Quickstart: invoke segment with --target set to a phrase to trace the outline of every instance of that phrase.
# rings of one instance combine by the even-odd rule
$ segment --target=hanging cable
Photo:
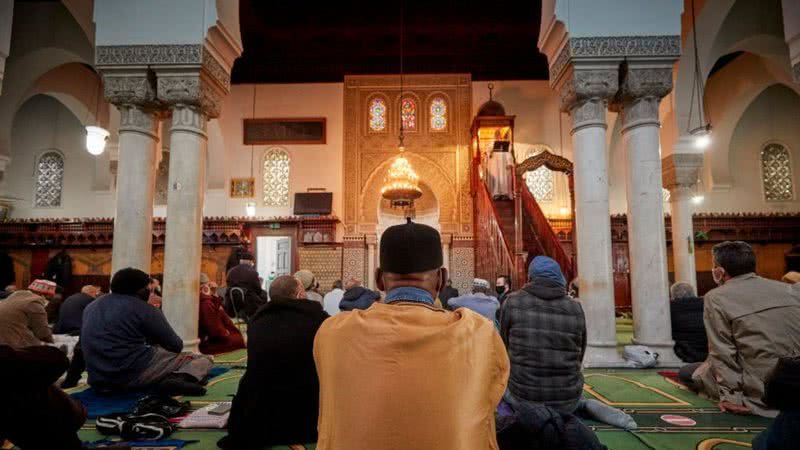
[[[256,89],[256,85],[257,84],[253,83],[253,89],[252,112],[251,117],[254,121],[256,114],[256,97],[257,93]],[[251,139],[251,148],[250,171],[250,178],[254,179],[254,145]]]
[[[404,2],[401,0],[400,3],[400,61],[399,65],[400,71],[400,107],[398,108],[400,124],[399,131],[399,147],[400,151],[404,151],[404,129],[402,109],[404,89],[403,79],[404,73]]]

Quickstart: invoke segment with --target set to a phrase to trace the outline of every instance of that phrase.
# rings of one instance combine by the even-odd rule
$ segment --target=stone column
[[[443,260],[443,267],[450,271],[450,247],[452,239],[452,235],[446,234],[441,235],[442,242]]]
[[[691,197],[703,163],[703,154],[673,153],[662,160],[662,178],[664,186],[670,191],[672,242],[675,282],[686,282],[697,288],[694,246],[694,235],[692,215]]]
[[[114,232],[112,254],[112,275],[122,268],[133,267],[149,273],[151,269],[152,245],[152,226],[156,157],[156,149],[158,142],[158,117],[154,82],[144,72],[128,73],[111,72],[103,73],[105,97],[110,102],[116,105],[120,112]]]
[[[622,132],[625,160],[628,210],[627,214],[635,343],[648,346],[660,354],[659,364],[671,365],[681,362],[674,353],[671,332],[662,186],[661,177],[662,173],[659,138],[659,101],[672,89],[672,67],[661,68],[623,68],[623,80],[617,99],[621,108]]]
[[[377,235],[372,234],[366,236],[367,250],[367,287],[370,289],[376,289],[375,277],[376,265],[376,253]]]
[[[586,314],[588,342],[584,365],[588,367],[611,366],[622,364],[616,348],[615,313],[609,201],[608,166],[606,143],[606,123],[607,101],[617,90],[617,68],[610,68],[606,70],[576,70],[561,88],[562,108],[571,114],[573,121],[572,135],[574,152],[575,206],[576,245],[579,271],[578,276],[580,298]]]

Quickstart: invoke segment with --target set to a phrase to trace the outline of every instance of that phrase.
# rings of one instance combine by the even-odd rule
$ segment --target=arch
[[[800,95],[800,86],[793,82],[790,75],[778,64],[771,60],[746,52],[732,62],[723,70],[716,73],[710,78],[706,92],[706,100],[711,114],[710,119],[715,125],[712,143],[705,153],[705,160],[707,184],[712,190],[725,190],[730,188],[732,184],[730,153],[731,139],[742,116],[755,99],[764,91],[774,85],[783,85]]]
[[[435,196],[438,202],[440,215],[440,223],[443,225],[447,223],[458,223],[456,185],[446,172],[433,161],[421,154],[406,152],[404,155],[409,161],[419,176],[423,183],[426,183]],[[358,223],[365,224],[378,224],[378,210],[381,199],[380,190],[389,167],[394,160],[394,155],[388,157],[371,172],[363,185],[359,198],[359,218]]]
[[[552,171],[561,172],[571,177],[573,173],[573,163],[569,160],[561,156],[551,153],[547,148],[533,156],[529,157],[515,166],[515,174],[517,178],[517,182],[521,183],[525,173],[529,171],[533,171],[543,166]]]
[[[396,99],[395,106],[398,117],[398,123],[397,130],[399,131],[400,122],[402,121],[403,123],[404,132],[419,132],[421,120],[423,116],[420,106],[420,101],[418,96],[412,92],[404,92],[402,98],[398,95]],[[413,103],[413,116],[414,128],[407,128],[407,121],[404,108],[405,104],[408,100]]]
[[[428,95],[425,102],[426,119],[427,131],[434,133],[447,133],[451,128],[451,107],[452,103],[449,97],[446,93],[437,91]]]
[[[392,122],[391,118],[392,114],[387,97],[381,93],[371,95],[367,98],[365,111],[367,111],[365,125],[366,133],[387,133]],[[383,111],[381,112],[378,105],[381,101],[383,106]]]
[[[64,180],[65,160],[64,155],[59,151],[55,149],[49,149],[44,151],[35,159],[34,172],[34,207],[39,208],[57,208],[62,206],[62,197]]]
[[[261,164],[262,170],[262,197],[264,206],[282,207],[289,206],[290,156],[288,151],[281,147],[271,147],[264,151]]]
[[[33,85],[21,100],[22,104],[32,96],[40,94],[50,96],[61,102],[84,125],[98,125],[104,128],[109,129],[109,105],[103,98],[102,83],[97,73],[88,65],[81,63],[74,62],[61,65],[50,70],[37,79]]]

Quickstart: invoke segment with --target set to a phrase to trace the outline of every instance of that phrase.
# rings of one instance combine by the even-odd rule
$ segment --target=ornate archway
[[[524,177],[527,172],[534,171],[543,166],[552,171],[564,173],[568,178],[568,183],[572,216],[572,220],[574,224],[574,192],[573,163],[569,160],[561,156],[552,153],[546,149],[530,157],[515,166],[515,173],[517,186],[525,186]]]

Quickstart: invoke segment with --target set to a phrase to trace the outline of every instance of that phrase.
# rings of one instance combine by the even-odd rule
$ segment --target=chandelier
[[[409,162],[403,155],[405,149],[404,144],[404,134],[402,113],[401,108],[397,108],[400,120],[398,149],[400,154],[395,158],[390,167],[381,190],[382,197],[390,201],[390,207],[412,209],[414,200],[420,198],[422,194],[419,184],[419,178]],[[400,104],[402,104],[403,94],[403,21],[403,6],[401,1],[400,36]]]

